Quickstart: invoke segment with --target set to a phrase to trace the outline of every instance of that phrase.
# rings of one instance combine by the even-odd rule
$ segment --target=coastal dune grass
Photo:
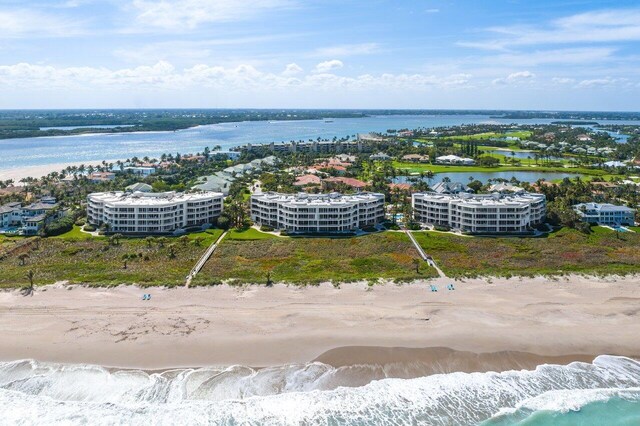
[[[394,232],[385,232],[358,237],[346,238],[272,238],[249,241],[225,239],[192,283],[196,285],[208,285],[229,281],[238,284],[250,283],[255,284],[265,284],[269,272],[271,281],[298,284],[312,284],[326,281],[339,282],[349,282],[361,280],[393,279],[400,281],[432,277],[436,276],[436,271],[420,260],[420,271],[416,274],[414,260],[419,258],[417,252],[406,235]]]
[[[572,229],[564,228],[545,237],[532,238],[484,237],[468,237],[436,232],[414,232],[413,235],[426,252],[431,255],[446,274],[453,277],[558,275],[572,273],[597,274],[625,274],[640,272],[640,233],[617,233],[605,228],[594,227],[591,234],[587,235]]]
[[[185,241],[170,237],[161,244],[157,239],[149,243],[143,238],[122,238],[117,245],[110,244],[109,239],[105,237],[93,237],[73,230],[58,237],[41,239],[37,246],[32,244],[0,260],[0,287],[10,288],[23,286],[28,283],[27,274],[29,270],[34,271],[35,285],[41,285],[64,281],[74,284],[84,284],[101,286],[122,284],[157,285],[171,286],[184,284],[186,276],[209,245],[221,235],[222,230],[211,230],[188,235]]]

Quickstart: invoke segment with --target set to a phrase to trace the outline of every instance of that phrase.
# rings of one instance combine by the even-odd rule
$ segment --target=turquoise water
[[[630,395],[625,398],[614,396],[607,400],[590,402],[574,410],[537,410],[523,409],[511,414],[483,422],[480,426],[590,426],[604,425],[609,426],[635,426],[640,425],[640,404],[639,395]]]

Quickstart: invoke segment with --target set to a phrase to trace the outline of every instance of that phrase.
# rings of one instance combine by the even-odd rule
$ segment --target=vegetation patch
[[[24,246],[24,250],[15,250],[0,260],[0,287],[11,288],[21,287],[29,283],[28,271],[34,271],[34,281],[36,285],[51,284],[60,281],[67,281],[71,283],[97,285],[137,284],[144,285],[164,285],[171,286],[184,284],[186,276],[206,249],[207,243],[216,239],[223,232],[218,230],[202,233],[200,240],[191,235],[178,238],[161,237],[157,238],[116,238],[95,237],[82,233],[78,238],[72,237],[73,230],[58,237],[40,239]]]
[[[492,276],[520,275],[524,276],[565,274],[573,273],[616,274],[636,273],[640,265],[640,234],[607,232],[605,228],[594,227],[592,233],[585,234],[574,229],[564,228],[543,238],[516,238],[500,237],[492,238],[455,236],[457,235],[429,232],[415,232],[414,236],[426,253],[432,256],[446,274],[453,277]]]
[[[236,284],[251,283],[266,284],[268,273],[272,281],[299,284],[311,284],[325,281],[348,282],[361,280],[392,279],[399,281],[422,278],[436,277],[436,271],[420,260],[418,273],[415,261],[418,257],[418,253],[404,233],[385,232],[347,239],[331,238],[272,238],[250,241],[245,241],[226,238],[194,280],[194,285],[209,285],[233,279]]]

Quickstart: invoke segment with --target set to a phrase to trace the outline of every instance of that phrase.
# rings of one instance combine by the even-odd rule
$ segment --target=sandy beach
[[[69,166],[79,166],[83,164],[88,167],[90,165],[97,166],[101,166],[101,162],[89,161],[81,161],[77,162],[71,162],[51,164],[32,166],[9,168],[0,169],[0,180],[14,179],[16,185],[20,185],[19,180],[27,177],[40,178],[52,172],[59,172]],[[105,160],[108,162],[114,162],[117,160]]]
[[[141,289],[131,286],[112,288],[67,287],[61,284],[37,289],[34,296],[25,297],[16,291],[0,293],[0,319],[3,343],[0,347],[0,360],[31,358],[43,361],[98,364],[107,366],[151,369],[240,364],[258,367],[319,360],[331,364],[409,362],[414,359],[428,362],[449,357],[450,366],[442,365],[441,369],[480,370],[536,365],[548,357],[563,357],[562,362],[574,359],[586,360],[597,354],[639,355],[640,349],[640,281],[638,277],[616,278],[588,278],[573,276],[551,281],[545,278],[474,280],[456,283],[456,290],[450,292],[444,287],[449,281],[438,281],[439,292],[431,293],[425,283],[377,285],[371,288],[364,284],[344,284],[337,288],[329,284],[312,287],[277,285],[270,289],[262,286],[160,289]],[[381,349],[390,348],[446,348],[472,353],[459,357],[438,350]],[[479,358],[472,354],[504,352],[501,356]],[[140,300],[145,291],[153,294],[150,301]]]

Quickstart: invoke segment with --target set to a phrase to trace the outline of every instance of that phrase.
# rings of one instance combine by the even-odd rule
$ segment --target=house
[[[621,167],[625,167],[628,165],[624,162],[620,161],[609,161],[604,163],[604,167],[611,168]]]
[[[58,209],[58,205],[54,197],[44,197],[37,201],[24,207],[18,202],[8,203],[0,206],[0,228],[18,228],[11,230],[23,235],[36,235],[42,228],[46,224],[62,216],[63,213]]]
[[[156,173],[156,169],[155,167],[147,166],[127,166],[123,168],[123,171],[130,173],[132,173],[139,176],[149,176]]]
[[[115,173],[111,172],[93,172],[95,173],[91,173],[88,177],[89,180],[95,183],[111,181],[115,179]]]
[[[436,163],[441,164],[466,165],[474,165],[475,163],[474,159],[460,157],[455,155],[447,155],[445,156],[441,156],[436,158]]]
[[[323,186],[326,189],[334,184],[343,184],[357,191],[363,190],[368,185],[367,183],[354,178],[342,177],[330,177],[322,180]]]
[[[18,202],[12,202],[0,206],[0,228],[6,228],[15,226],[20,225],[22,221],[21,210],[21,204]]]
[[[587,142],[592,141],[592,139],[589,135],[583,134],[581,134],[577,136],[577,140],[583,142]]]
[[[319,185],[321,184],[321,180],[318,176],[311,174],[305,174],[307,175],[298,176],[294,182],[294,186],[298,186],[303,187],[301,186]]]
[[[458,182],[437,182],[432,188],[432,192],[439,194],[456,194],[464,192],[466,193],[473,192],[470,188],[462,183]]]
[[[429,156],[427,155],[411,154],[407,154],[409,155],[404,155],[401,159],[404,161],[420,163],[428,163],[429,161]]]
[[[190,162],[203,163],[205,162],[207,158],[203,155],[184,155],[181,160],[184,161]]]
[[[392,158],[388,155],[382,152],[379,152],[375,154],[372,154],[369,158],[374,161],[387,161],[391,159]]]
[[[588,223],[615,226],[619,226],[624,225],[633,226],[635,222],[635,210],[629,207],[604,203],[582,203],[573,206],[574,211],[580,216],[583,221]]]
[[[151,192],[152,190],[152,186],[148,184],[139,182],[134,184],[133,184],[126,187],[125,190],[127,192]]]

